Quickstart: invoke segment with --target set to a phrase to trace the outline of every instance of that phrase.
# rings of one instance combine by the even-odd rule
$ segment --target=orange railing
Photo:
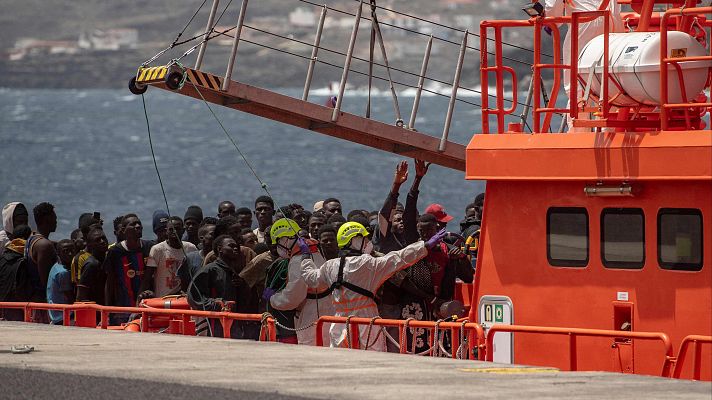
[[[398,328],[398,345],[402,354],[409,353],[408,347],[414,348],[411,353],[415,353],[414,344],[409,344],[407,338],[408,329],[424,329],[428,331],[430,350],[428,354],[434,354],[439,344],[435,334],[436,331],[449,331],[451,335],[452,358],[456,358],[460,355],[464,358],[484,360],[483,351],[484,331],[479,324],[464,320],[453,322],[435,321],[399,320],[375,318],[349,317],[321,316],[316,323],[316,346],[324,346],[323,337],[324,324],[339,323],[346,324],[351,333],[350,335],[351,342],[346,345],[353,349],[362,349],[359,338],[359,326],[369,326],[381,328]],[[460,351],[462,338],[466,338],[465,352]]]
[[[668,126],[668,114],[671,109],[684,109],[686,117],[685,119],[688,130],[690,128],[688,110],[694,107],[705,108],[712,107],[712,102],[702,103],[688,103],[688,98],[686,93],[681,69],[678,63],[685,61],[695,61],[708,60],[712,61],[712,47],[710,47],[710,56],[688,57],[677,57],[673,58],[668,56],[668,42],[667,38],[668,26],[668,20],[675,16],[693,16],[699,14],[705,14],[712,13],[712,7],[707,7],[685,8],[675,8],[665,11],[661,19],[660,30],[660,60],[661,70],[660,83],[661,105],[661,129],[665,130]],[[668,104],[668,63],[675,67],[682,96],[682,103],[678,104]],[[708,85],[712,80],[712,67],[708,71]],[[697,95],[693,92],[692,96]]]
[[[500,325],[494,324],[488,331],[486,339],[486,361],[493,361],[493,352],[488,350],[493,349],[493,342],[495,334],[499,332],[516,332],[549,335],[567,335],[569,338],[569,371],[578,371],[577,358],[577,337],[606,337],[661,341],[664,348],[664,359],[661,376],[669,378],[676,360],[674,356],[671,341],[665,333],[657,332],[637,332],[593,329],[573,328],[528,326],[512,325]]]
[[[685,337],[681,343],[672,377],[675,378],[680,378],[682,372],[682,368],[684,364],[689,346],[692,343],[694,347],[693,364],[693,379],[700,380],[701,376],[701,344],[705,343],[709,344],[712,343],[712,336],[690,335]]]
[[[63,325],[70,326],[74,320],[74,326],[107,329],[109,325],[109,315],[118,313],[127,314],[136,314],[141,316],[141,332],[147,331],[151,318],[157,316],[172,317],[167,328],[167,333],[190,335],[194,334],[194,324],[190,317],[213,319],[219,320],[223,330],[224,337],[229,338],[231,325],[236,321],[246,321],[259,322],[266,328],[261,331],[260,340],[265,341],[276,341],[276,331],[275,320],[270,316],[264,316],[260,314],[246,314],[227,312],[222,312],[191,310],[104,306],[91,303],[59,304],[14,302],[4,302],[0,304],[0,309],[20,309],[24,311],[24,322],[33,322],[32,317],[33,311],[40,310],[55,310],[63,312]],[[100,321],[97,327],[96,316],[98,312],[100,316]],[[188,328],[193,324],[193,329]]]

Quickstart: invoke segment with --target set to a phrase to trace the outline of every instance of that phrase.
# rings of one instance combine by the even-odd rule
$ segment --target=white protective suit
[[[15,209],[20,202],[12,202],[2,207],[2,218],[3,230],[0,230],[0,255],[4,253],[5,246],[10,240],[10,238],[14,231],[14,225],[13,216]]]
[[[571,16],[573,12],[590,11],[597,11],[601,5],[603,0],[545,0],[545,16],[550,17]],[[579,27],[578,48],[579,52],[594,38],[604,33],[604,21],[602,16],[590,22],[579,23]],[[609,29],[613,32],[623,32],[623,26],[620,14],[621,10],[617,0],[609,0],[607,9],[611,11],[610,16]],[[563,44],[562,54],[563,64],[570,65],[571,57],[571,26],[570,24]],[[567,69],[563,69],[563,76],[564,88],[570,102],[571,75],[571,71]],[[578,99],[581,100],[583,96],[583,88],[579,86]],[[569,127],[573,127],[569,118]]]
[[[301,259],[301,255],[297,254],[290,259],[288,266],[288,273],[287,282],[285,288],[273,295],[270,299],[270,303],[273,308],[284,311],[297,309],[297,314],[294,319],[298,343],[308,345],[316,345],[315,328],[303,329],[317,320],[319,316],[328,315],[334,315],[334,308],[330,295],[319,299],[308,299],[307,294],[311,292],[316,293],[316,291],[310,291],[302,276]],[[316,266],[321,266],[325,261],[322,255],[318,252],[312,254]],[[328,331],[323,333],[324,344],[329,341]]]
[[[429,254],[423,242],[419,241],[408,246],[401,250],[390,252],[383,256],[375,258],[367,254],[346,258],[343,274],[343,280],[374,293],[383,283],[387,279],[395,273],[410,266]],[[335,315],[343,317],[352,316],[370,318],[378,316],[378,309],[375,302],[369,298],[344,287],[333,290],[331,297],[335,307]],[[307,258],[302,261],[303,277],[309,287],[316,288],[321,291],[330,287],[337,279],[340,263],[340,258],[326,261],[321,267],[317,266],[313,260]],[[361,348],[365,348],[366,343],[370,344],[369,350],[386,351],[386,340],[383,334],[378,335],[379,329],[373,328],[368,338],[368,330],[366,326],[361,326],[359,334]],[[344,324],[332,324],[330,329],[331,347],[347,347],[346,338],[346,328]]]

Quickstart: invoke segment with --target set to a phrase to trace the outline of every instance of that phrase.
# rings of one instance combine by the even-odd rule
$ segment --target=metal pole
[[[424,84],[425,77],[427,70],[432,46],[433,38],[431,34],[427,43],[425,53],[423,59],[416,92],[412,109],[409,121],[409,129],[414,129],[415,125],[416,117],[419,105],[421,95]]]
[[[212,6],[210,12],[204,37],[199,49],[194,69],[198,70],[201,68],[203,59],[208,42],[208,36],[214,27],[213,26],[216,13],[219,4],[219,0],[213,0]]]
[[[466,31],[461,45],[454,79],[453,80],[452,91],[449,103],[444,127],[438,150],[440,152],[444,151],[446,146],[456,99],[463,65],[469,32],[470,31]]]
[[[383,39],[379,24],[376,19],[375,30],[377,38],[378,39],[387,74],[388,79],[393,100],[394,109],[396,116],[396,121],[397,125],[402,126],[403,122],[400,110],[396,91],[393,82],[390,71],[389,63],[387,57],[386,51]]]
[[[528,92],[524,108],[520,117],[521,122],[522,126],[524,126],[528,117],[529,112],[533,95],[534,88],[533,86],[534,78],[533,73],[530,80],[530,82]]]
[[[302,99],[303,101],[307,101],[313,75],[313,73],[317,59],[317,56],[320,44],[323,28],[324,23],[327,10],[326,6],[323,6],[318,25],[313,46],[310,60],[307,73]]]
[[[222,86],[221,90],[226,92],[229,87],[229,84],[231,80],[232,74],[241,32],[244,22],[248,0],[243,0],[242,3],[239,15],[232,47],[230,58]]]
[[[362,14],[363,0],[359,1],[359,7],[355,17],[354,25],[348,47],[346,57],[339,88],[336,104],[333,111],[331,121],[336,122],[338,118],[343,100],[343,96],[350,66],[352,60],[353,52],[358,31],[361,17]]]

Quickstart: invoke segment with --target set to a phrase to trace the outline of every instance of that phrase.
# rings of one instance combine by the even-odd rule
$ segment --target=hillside
[[[113,1],[85,0],[78,1],[60,0],[4,0],[4,11],[0,16],[0,87],[123,87],[138,65],[169,44],[203,2],[199,0],[129,0]],[[268,45],[271,49],[244,42],[239,45],[237,77],[258,85],[301,87],[303,83],[310,47],[247,28],[242,34],[246,39]],[[520,7],[509,0],[491,3],[468,0],[380,0],[379,5],[427,19],[440,21],[445,25],[459,21],[463,29],[478,32],[479,20],[505,17],[522,18]],[[299,7],[303,10],[313,10],[318,17],[319,8],[298,0],[253,0],[249,5],[246,23],[263,30],[274,32],[308,43],[312,43],[315,27],[293,24],[291,14]],[[384,34],[392,67],[418,72],[427,38],[423,35],[413,35],[385,27]],[[118,30],[136,30],[138,38],[136,45],[111,51],[74,47],[85,33]],[[447,83],[452,79],[459,46],[436,41],[428,74]],[[322,46],[341,51],[345,50],[351,28],[344,25],[351,17],[331,11],[328,17],[341,26],[326,26]],[[205,61],[204,69],[220,74],[224,73],[230,47],[228,38],[221,46],[211,43]],[[432,29],[435,35],[459,44],[462,34],[439,26],[408,18],[406,24],[414,21],[420,24],[409,28],[421,30]],[[207,0],[181,38],[188,38],[204,30],[212,1]],[[340,70],[321,63],[317,69],[314,84],[320,87],[340,78]],[[477,80],[477,51],[469,50],[463,77],[465,83],[474,84]],[[231,26],[236,23],[240,1],[222,0],[219,9],[231,4],[218,25]],[[364,22],[359,33],[356,57],[368,58],[369,24]],[[357,4],[352,0],[332,0],[325,3],[331,7],[353,11]],[[335,65],[343,65],[343,57],[323,50],[319,59]],[[379,9],[379,19],[401,23],[400,17]],[[417,80],[413,76],[395,72],[394,79],[412,84]],[[530,53],[515,49],[509,56],[523,60],[532,58]],[[188,49],[190,44],[157,60],[164,63]],[[353,68],[367,72],[368,63],[355,61]],[[365,77],[353,74],[354,85],[365,84]],[[470,46],[479,47],[479,39],[470,35]],[[183,60],[190,66],[197,52]],[[380,53],[376,47],[376,61],[380,63]],[[384,76],[383,71],[376,67],[376,74]],[[302,57],[289,56],[286,52],[297,54]],[[523,73],[528,70],[519,65]]]

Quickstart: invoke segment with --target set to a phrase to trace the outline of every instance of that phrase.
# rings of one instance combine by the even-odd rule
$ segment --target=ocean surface
[[[151,154],[141,99],[125,90],[32,90],[0,89],[0,204],[21,200],[30,209],[39,202],[48,201],[56,206],[58,228],[52,239],[67,238],[83,212],[101,212],[111,241],[111,221],[118,215],[134,211],[143,219],[146,237],[153,238],[150,228],[152,212],[165,206]],[[214,109],[278,204],[299,203],[310,209],[316,201],[329,197],[340,198],[345,213],[353,209],[378,210],[390,188],[396,163],[403,157],[214,105]],[[238,206],[253,207],[255,198],[265,193],[202,101],[150,88],[145,95],[155,151],[171,213],[182,217],[189,204],[202,206],[205,216],[215,215],[219,201],[231,200]],[[484,182],[465,180],[462,172],[432,165],[421,185],[420,211],[433,201],[442,204],[455,218],[453,229],[464,214],[464,207],[484,190]],[[422,98],[416,126],[419,131],[439,136],[442,132],[447,106],[447,98],[432,96]],[[457,103],[450,135],[451,140],[465,145],[480,127],[480,109],[469,104]],[[372,112],[375,119],[392,123],[395,119],[390,95],[372,98]],[[355,95],[344,97],[344,111],[363,115],[366,107],[366,97]],[[403,118],[409,117],[413,97],[399,97]],[[414,174],[414,166],[410,161],[410,180],[400,189],[403,203]],[[301,96],[301,90],[279,90],[295,97]],[[309,100],[322,103],[327,97],[315,95]]]

